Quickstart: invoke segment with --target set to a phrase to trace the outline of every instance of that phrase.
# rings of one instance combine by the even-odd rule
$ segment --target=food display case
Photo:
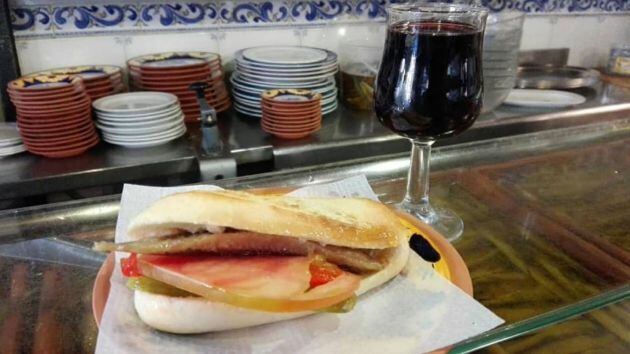
[[[465,233],[454,245],[469,268],[476,299],[506,321],[504,325],[454,346],[452,352],[528,353],[533,352],[627,352],[630,342],[630,240],[627,234],[630,222],[630,116],[580,124],[435,148],[431,178],[433,199],[437,205],[448,206],[464,219]],[[120,196],[91,199],[0,212],[0,338],[3,353],[93,352],[98,330],[92,312],[92,285],[106,255],[91,251],[93,241],[113,239]],[[297,187],[331,181],[357,175],[365,175],[382,202],[390,204],[402,199],[409,160],[407,154],[395,154],[216,181],[219,186],[237,189],[273,187]],[[413,310],[413,303],[400,305]]]

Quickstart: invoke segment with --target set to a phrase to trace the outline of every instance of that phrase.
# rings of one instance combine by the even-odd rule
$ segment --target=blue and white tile
[[[192,30],[211,29],[219,27],[282,26],[286,25],[315,26],[333,22],[350,22],[383,21],[386,16],[386,8],[388,4],[399,0],[230,0],[219,1],[199,0],[173,0],[165,2],[136,1],[132,0],[77,1],[29,0],[11,0],[11,18],[16,36],[32,37],[59,34],[79,35],[83,33],[133,31],[164,31],[188,29]],[[630,0],[481,0],[492,11],[516,10],[534,14],[585,14],[608,13],[630,13]]]

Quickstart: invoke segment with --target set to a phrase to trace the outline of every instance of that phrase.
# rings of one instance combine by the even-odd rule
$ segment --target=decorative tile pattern
[[[386,13],[385,8],[389,3],[403,2],[399,0],[250,0],[199,1],[187,0],[152,3],[120,0],[109,0],[109,4],[51,5],[49,0],[13,0],[11,17],[16,36],[39,36],[43,35],[150,30],[212,29],[225,27],[286,25],[297,24],[301,25],[322,24],[331,21],[355,22],[384,20]],[[481,0],[492,11],[516,10],[531,13],[585,13],[630,12],[630,0]]]

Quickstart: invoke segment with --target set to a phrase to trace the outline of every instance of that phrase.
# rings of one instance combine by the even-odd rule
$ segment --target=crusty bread
[[[128,231],[131,238],[136,239],[172,234],[180,228],[191,232],[205,230],[215,231],[219,227],[228,227],[267,234],[297,237],[326,244],[356,248],[377,249],[396,247],[400,238],[408,236],[409,230],[402,225],[395,214],[383,204],[366,199],[320,198],[295,198],[280,196],[264,196],[235,191],[196,191],[171,195],[160,200],[145,210],[132,221]]]
[[[222,303],[208,301],[201,298],[187,297],[189,298],[173,297],[149,293],[135,290],[134,302],[137,313],[143,322],[156,329],[171,333],[188,334],[211,332],[241,328],[270,323],[309,315],[314,312],[275,313],[246,309]],[[356,294],[360,295],[385,283],[399,274],[406,264],[409,256],[409,249],[408,240],[405,238],[400,241],[399,246],[392,250],[389,254],[387,266],[382,270],[363,279]]]

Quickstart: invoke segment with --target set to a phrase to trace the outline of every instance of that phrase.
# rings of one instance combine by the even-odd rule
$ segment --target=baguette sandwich
[[[406,264],[409,254],[408,238],[412,232],[401,224],[396,214],[383,204],[365,199],[317,198],[297,198],[282,196],[264,196],[228,190],[208,192],[199,191],[176,194],[163,198],[147,208],[131,221],[127,233],[132,241],[124,243],[97,243],[94,248],[101,251],[123,251],[132,254],[121,261],[122,270],[134,292],[134,305],[141,320],[148,325],[162,331],[185,334],[200,333],[240,328],[285,320],[319,312],[343,312],[351,310],[358,296],[385,283],[399,274]]]

